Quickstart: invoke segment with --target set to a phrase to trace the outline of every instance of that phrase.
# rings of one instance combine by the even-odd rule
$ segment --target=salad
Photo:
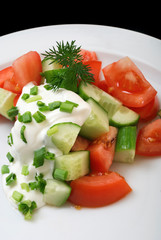
[[[63,206],[68,201],[79,207],[101,207],[115,202],[129,194],[132,190],[125,178],[118,173],[110,170],[113,161],[131,164],[135,161],[135,155],[150,156],[161,156],[161,118],[159,100],[157,96],[157,92],[145,78],[133,61],[128,56],[102,68],[102,63],[97,57],[96,52],[84,50],[77,46],[74,41],[65,43],[56,41],[56,46],[41,55],[33,50],[25,54],[14,61],[12,65],[0,71],[0,114],[13,121],[14,125],[7,139],[9,147],[6,157],[6,163],[1,169],[3,188],[8,200],[29,220],[35,210],[47,204],[57,207]],[[138,129],[139,122],[144,122],[144,126]],[[104,79],[100,78],[102,70]]]

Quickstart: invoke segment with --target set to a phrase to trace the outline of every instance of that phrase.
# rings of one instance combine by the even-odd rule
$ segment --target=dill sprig
[[[54,63],[54,62],[58,63],[62,65],[62,69],[59,69],[47,71],[42,74],[46,79],[47,83],[49,83],[52,87],[53,85],[53,89],[64,88],[77,92],[77,87],[80,81],[84,81],[86,83],[90,83],[94,81],[93,75],[90,71],[91,69],[89,66],[82,63],[82,55],[80,54],[81,48],[82,47],[77,47],[74,39],[70,44],[67,40],[67,42],[68,43],[64,44],[64,41],[60,42],[56,42],[56,48],[54,47],[50,48],[49,51],[45,51],[45,53],[41,54],[45,57],[43,61],[50,60],[50,64]]]

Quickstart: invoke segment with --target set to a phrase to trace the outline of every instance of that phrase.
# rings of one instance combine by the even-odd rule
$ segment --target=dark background
[[[1,8],[0,23],[0,36],[17,31],[38,27],[51,25],[62,24],[92,24],[110,26],[128,29],[142,33],[161,39],[161,17],[159,2],[156,5],[155,1],[145,2],[129,1],[124,3],[119,1],[110,2],[108,1],[99,2],[95,0],[96,1],[90,2],[67,2],[62,1],[56,2],[57,1],[49,2],[41,1],[30,4],[26,1],[16,6],[14,1],[11,6],[11,4],[6,2],[9,6],[2,5],[5,7]]]

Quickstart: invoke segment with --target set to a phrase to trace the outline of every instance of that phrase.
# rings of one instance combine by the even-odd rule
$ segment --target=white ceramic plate
[[[37,239],[76,240],[89,239],[96,240],[100,239],[121,240],[141,240],[159,240],[161,235],[161,158],[159,157],[150,159],[137,157],[135,163],[131,165],[121,164],[113,164],[112,169],[117,171],[124,176],[133,190],[128,196],[116,203],[103,208],[93,209],[82,208],[81,210],[77,210],[73,207],[67,206],[59,208],[45,207],[39,210],[34,216],[33,220],[29,222],[24,220],[22,215],[17,211],[11,207],[4,194],[0,184],[0,239],[15,239],[20,240]],[[161,103],[161,41],[152,37],[131,31],[115,28],[102,26],[88,25],[58,25],[27,30],[7,35],[0,38],[0,69],[9,65],[14,59],[30,50],[35,50],[42,53],[58,41],[62,40],[67,41],[76,40],[76,43],[83,48],[96,51],[99,59],[103,61],[103,66],[116,60],[124,56],[128,56],[134,60],[145,76],[158,91],[159,99]],[[6,140],[12,126],[10,122],[1,117],[0,120],[0,167],[5,163],[6,159],[7,145]]]

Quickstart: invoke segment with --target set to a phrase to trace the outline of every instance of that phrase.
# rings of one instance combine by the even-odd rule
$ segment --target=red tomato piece
[[[88,147],[90,143],[90,141],[80,136],[79,135],[76,139],[76,140],[71,150],[72,151],[77,151],[86,150]]]
[[[90,71],[93,75],[94,73],[94,78],[95,82],[93,84],[97,85],[100,80],[100,76],[101,72],[102,62],[100,61],[92,60],[90,61],[86,61],[84,64],[89,66],[91,69]]]
[[[20,86],[16,83],[15,82],[12,78],[11,80],[6,80],[3,85],[3,88],[11,92],[18,94],[20,94],[22,90]]]
[[[132,190],[125,180],[125,179],[115,172],[111,172],[109,173],[101,176],[97,175],[93,176],[84,176],[78,179],[72,181],[70,185],[72,189],[69,199],[70,202],[76,205],[87,207],[99,207],[104,206],[110,204],[119,200],[129,193]]]
[[[140,129],[139,133],[137,137],[136,148],[136,154],[144,156],[160,156],[161,154],[161,119],[158,119]]]
[[[81,62],[85,63],[87,61],[92,61],[97,60],[97,56],[95,52],[94,51],[84,50],[86,49],[81,49],[80,54],[82,55],[83,59],[83,61]]]
[[[108,172],[109,169],[112,163],[114,157],[115,147],[117,132],[118,131],[117,128],[110,126],[109,128],[109,132],[108,132],[104,134],[100,137],[94,140],[87,149],[90,151],[90,168],[92,172],[99,172],[103,173]]]
[[[7,80],[7,81],[12,79],[14,75],[14,72],[12,67],[10,67],[12,66],[8,67],[0,71],[0,87],[3,87],[5,81]]]
[[[159,100],[157,96],[157,94],[152,101],[143,107],[139,108],[130,108],[134,111],[140,115],[140,119],[145,121],[149,121],[156,117],[160,107]]]
[[[36,51],[31,51],[18,58],[13,62],[13,67],[15,75],[15,80],[18,85],[22,88],[27,84],[30,82],[36,82],[39,86],[41,79],[40,72],[42,72],[42,66],[40,56]]]
[[[111,64],[103,68],[103,72],[107,85],[107,92],[108,92],[112,95],[120,100],[125,106],[132,107],[142,107],[152,101],[155,96],[157,92],[145,78],[142,73],[130,58],[126,57],[124,57],[118,61]]]

